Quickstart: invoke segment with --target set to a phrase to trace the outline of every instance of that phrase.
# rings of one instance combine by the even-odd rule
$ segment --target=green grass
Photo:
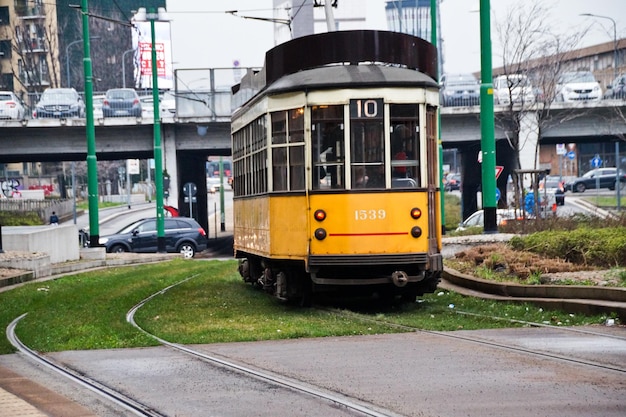
[[[120,202],[99,202],[98,204],[98,208],[101,209],[105,208],[116,207],[126,205],[126,203]],[[89,209],[89,202],[85,200],[77,203],[77,207],[78,209],[87,210]]]
[[[125,321],[126,313],[139,302],[162,289],[189,277],[193,278],[152,299],[136,313],[135,320],[141,327],[169,341],[183,343],[209,343],[334,336],[361,335],[401,332],[401,330],[372,320],[381,319],[432,330],[445,330],[511,327],[516,324],[485,317],[492,315],[526,321],[568,325],[603,323],[607,317],[572,315],[562,312],[550,312],[531,305],[499,302],[470,298],[444,291],[422,297],[417,303],[399,306],[372,305],[365,308],[361,305],[356,313],[339,313],[327,310],[297,308],[279,301],[243,282],[236,271],[236,262],[183,260],[179,259],[163,263],[129,267],[112,268],[87,272],[50,281],[30,284],[0,294],[0,325],[4,330],[11,321],[24,313],[29,313],[17,326],[16,333],[23,343],[35,350],[44,352],[85,349],[123,348],[152,346],[156,343]],[[0,355],[14,351],[5,337],[0,337]]]
[[[586,196],[582,198],[584,200],[592,204],[596,205],[600,207],[613,207],[613,208],[617,206],[617,199],[616,195],[610,196],[602,196],[596,195],[598,196],[589,195],[591,196]],[[620,205],[622,209],[626,206],[626,191],[622,191],[620,195]],[[587,191],[592,194],[596,191],[594,190]]]

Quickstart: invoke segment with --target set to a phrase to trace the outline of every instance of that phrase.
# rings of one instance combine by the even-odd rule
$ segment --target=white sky
[[[225,10],[239,10],[240,15],[263,17],[272,17],[272,0],[173,0],[167,2],[167,9],[172,20],[171,29],[174,68],[206,68],[231,67],[236,59],[242,67],[257,67],[262,66],[265,52],[273,47],[273,23],[226,15]],[[618,39],[626,37],[626,0],[541,0],[543,6],[550,7],[551,12],[545,19],[546,25],[550,25],[556,34],[570,34],[578,28],[592,25],[581,46],[588,46],[613,40],[613,23],[608,19],[585,17],[578,14],[587,13],[611,17],[616,21]],[[480,33],[478,8],[479,0],[444,0],[441,4],[441,27],[444,44],[445,71],[454,73],[480,71]],[[497,37],[494,28],[498,21],[504,17],[512,5],[527,3],[535,0],[491,0],[492,18],[493,66],[499,67]],[[367,16],[366,29],[386,29],[385,0],[364,0]]]

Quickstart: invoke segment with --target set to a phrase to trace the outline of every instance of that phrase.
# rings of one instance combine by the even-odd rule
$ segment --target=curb
[[[441,288],[452,290],[466,295],[510,301],[516,301],[529,302],[551,308],[557,308],[570,311],[596,314],[600,313],[617,314],[621,321],[626,322],[626,288],[579,286],[537,285],[528,285],[512,283],[502,283],[490,281],[468,275],[450,268],[443,268]]]

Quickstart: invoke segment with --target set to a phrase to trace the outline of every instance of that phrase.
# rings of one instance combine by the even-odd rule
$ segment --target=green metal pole
[[[151,58],[152,80],[152,87],[154,118],[153,130],[154,146],[155,173],[156,201],[157,241],[157,253],[166,253],[164,225],[164,203],[162,157],[161,132],[158,79],[155,28],[156,12],[152,8],[149,13],[149,17],[151,28]]]
[[[439,106],[437,111],[438,125],[438,142],[439,164],[440,203],[442,232],[444,235],[446,231],[445,226],[445,197],[443,179],[444,179],[443,162],[443,149],[441,135],[441,119],[440,108]],[[440,74],[439,50],[437,28],[437,6],[438,0],[431,0],[430,6],[431,16],[431,43],[437,47],[437,82],[439,82]]]
[[[481,77],[480,114],[481,136],[482,168],[482,195],[484,215],[484,234],[497,233],[496,210],[496,183],[495,172],[496,160],[494,110],[492,75],[492,54],[490,30],[490,0],[480,0],[480,24],[481,46]]]
[[[224,206],[225,202],[224,189],[224,176],[223,159],[220,155],[219,164],[220,186],[220,221],[221,231],[223,232],[226,230],[225,225],[225,210]]]
[[[88,0],[82,0],[81,4],[84,56],[83,61],[86,116],[87,161],[88,189],[89,222],[90,240],[90,246],[95,247],[99,246],[99,220],[97,164],[95,138],[95,129],[93,113],[93,83],[92,64],[90,56],[90,44],[89,27],[88,4]]]

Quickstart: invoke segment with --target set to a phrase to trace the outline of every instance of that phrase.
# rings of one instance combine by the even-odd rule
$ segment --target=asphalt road
[[[586,329],[606,332],[618,338],[581,333],[570,333],[554,328],[529,328],[431,333],[420,332],[399,334],[202,345],[189,346],[206,354],[225,358],[255,369],[267,370],[323,390],[335,392],[357,401],[375,405],[391,416],[501,417],[505,416],[528,417],[544,416],[577,417],[589,416],[620,417],[626,415],[626,379],[623,372],[591,366],[566,359],[590,360],[607,364],[626,363],[626,329],[617,327]],[[156,348],[58,352],[48,355],[100,382],[131,395],[166,415],[177,416],[344,416],[346,411],[321,405],[314,400],[298,398],[277,388],[201,362],[163,347]],[[111,406],[63,380],[27,363],[18,355],[0,355],[0,364],[32,378],[88,407],[103,417],[122,415]],[[509,349],[501,345],[516,346],[519,350]]]

